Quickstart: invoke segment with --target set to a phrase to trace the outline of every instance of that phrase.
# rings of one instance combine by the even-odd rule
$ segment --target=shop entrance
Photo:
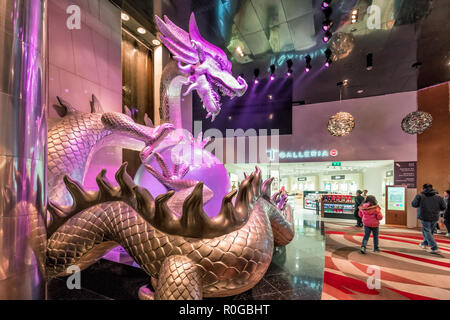
[[[393,169],[394,171],[394,160],[384,160],[380,161],[358,161],[291,163],[269,164],[259,164],[266,178],[270,176],[276,178],[273,187],[273,193],[284,187],[288,193],[290,201],[296,211],[309,212],[316,211],[318,201],[321,215],[325,217],[348,219],[353,219],[354,199],[357,190],[368,190],[368,195],[374,195],[377,199],[384,212],[386,186],[394,185]],[[256,164],[226,164],[230,176],[231,184],[237,188],[245,173],[253,172]]]

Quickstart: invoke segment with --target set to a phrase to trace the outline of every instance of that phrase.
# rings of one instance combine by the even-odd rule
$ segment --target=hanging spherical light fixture
[[[349,113],[345,112],[339,112],[330,118],[328,122],[328,130],[330,134],[334,136],[341,137],[347,136],[352,132],[355,127],[355,120],[353,116]]]
[[[409,134],[422,134],[432,126],[433,119],[432,115],[426,112],[418,111],[409,114],[403,119],[401,127],[403,131]]]

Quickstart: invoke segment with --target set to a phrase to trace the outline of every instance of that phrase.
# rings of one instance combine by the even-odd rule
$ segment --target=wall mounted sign
[[[337,176],[332,176],[331,179],[334,180],[345,180],[346,176],[344,175],[339,175]]]
[[[335,167],[341,167],[342,165],[342,163],[340,162],[332,162],[332,166]]]
[[[271,149],[266,151],[270,160],[270,161],[274,161],[278,159],[283,160],[292,160],[299,159],[297,160],[305,159],[322,158],[337,157],[339,153],[337,149],[327,150],[316,150],[294,151],[283,151],[276,149]]]
[[[388,186],[387,189],[387,206],[388,210],[395,211],[405,211],[406,205],[405,192],[405,188],[403,187]]]
[[[394,167],[394,185],[402,185],[406,186],[411,189],[417,188],[417,162],[395,162]]]
[[[298,182],[302,182],[307,181],[307,177],[299,177],[298,180]]]

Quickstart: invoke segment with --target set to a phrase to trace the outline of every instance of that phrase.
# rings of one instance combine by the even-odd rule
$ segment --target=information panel
[[[417,188],[417,162],[395,162],[394,169],[395,167],[394,174],[394,185],[404,185],[410,188]]]
[[[387,209],[391,211],[405,211],[406,207],[405,191],[405,187],[394,187],[388,186],[387,189]]]

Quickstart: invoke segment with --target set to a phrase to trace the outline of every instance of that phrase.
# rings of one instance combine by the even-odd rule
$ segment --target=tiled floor
[[[319,221],[314,212],[296,208],[294,212],[296,233],[294,240],[288,246],[275,249],[272,263],[263,279],[252,289],[240,295],[226,298],[224,300],[321,300],[324,269],[325,239],[323,223]],[[66,284],[66,279],[55,279],[50,282],[48,290],[50,299],[59,300],[100,300],[111,299],[126,300],[137,299],[138,289],[149,282],[148,276],[140,269],[133,266],[106,260],[102,260],[81,273],[82,290],[68,290]],[[130,259],[124,261],[131,264]]]

